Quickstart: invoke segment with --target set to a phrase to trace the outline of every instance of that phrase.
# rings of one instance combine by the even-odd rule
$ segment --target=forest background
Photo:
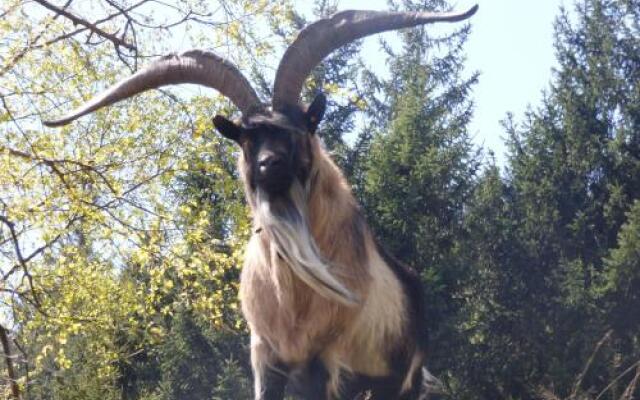
[[[235,167],[236,147],[215,133],[210,118],[217,113],[233,115],[237,111],[218,93],[182,87],[149,92],[60,129],[43,128],[42,118],[55,116],[177,46],[207,48],[235,61],[267,99],[278,57],[309,17],[291,1],[256,0],[3,0],[0,5],[0,367],[2,397],[10,399],[250,399],[251,393],[247,332],[236,301],[243,246],[250,233],[250,221]],[[402,31],[395,44],[380,40],[380,53],[394,74],[382,74],[362,61],[360,41],[337,50],[313,72],[304,89],[307,99],[320,89],[329,95],[330,106],[319,133],[348,177],[376,234],[396,256],[418,271],[426,292],[431,341],[429,369],[443,381],[449,399],[631,399],[640,397],[640,0],[578,0],[566,10],[558,7],[554,28],[555,67],[541,97],[525,112],[510,115],[505,108],[500,135],[505,138],[505,156],[498,166],[491,152],[474,143],[469,126],[475,109],[474,89],[483,77],[466,64],[466,46],[474,23],[436,30],[426,27]],[[404,0],[389,3],[389,9],[445,10],[454,6],[444,0]],[[339,6],[330,0],[317,0],[312,19],[332,14]]]

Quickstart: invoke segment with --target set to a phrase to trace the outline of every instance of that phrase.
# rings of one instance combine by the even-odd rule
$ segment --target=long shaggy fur
[[[314,359],[319,359],[326,368],[329,376],[328,391],[335,394],[340,393],[344,377],[384,377],[396,374],[403,391],[408,391],[421,373],[423,350],[412,332],[410,303],[401,281],[380,253],[345,179],[322,147],[316,136],[309,137],[313,164],[313,170],[305,188],[300,182],[293,183],[289,198],[271,202],[266,193],[247,191],[258,231],[250,240],[241,280],[241,298],[244,312],[252,331],[252,357],[257,364],[272,365],[279,363],[301,368]],[[408,361],[391,366],[391,362],[398,353]]]
[[[290,190],[290,196],[274,201],[270,201],[268,194],[259,189],[257,191],[255,220],[271,240],[271,247],[270,252],[272,257],[281,257],[284,261],[293,271],[295,276],[321,295],[345,304],[355,304],[356,300],[351,292],[339,281],[331,273],[332,266],[322,257],[309,228],[307,205],[307,192],[298,181],[294,181]]]

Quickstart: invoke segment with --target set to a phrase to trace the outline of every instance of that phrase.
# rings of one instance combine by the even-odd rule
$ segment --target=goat
[[[197,50],[161,58],[60,119],[46,122],[47,126],[59,126],[98,109],[147,90],[170,84],[193,83],[215,88],[232,101],[242,113],[242,118],[235,122],[217,114],[212,122],[220,133],[240,146],[239,169],[256,228],[248,244],[241,277],[240,296],[243,312],[251,330],[251,354],[256,400],[282,400],[289,380],[300,382],[306,399],[351,399],[368,389],[375,399],[414,399],[419,397],[423,380],[429,377],[423,367],[426,349],[426,332],[421,286],[417,276],[394,259],[376,242],[343,175],[324,149],[316,132],[326,107],[326,97],[320,93],[307,108],[298,100],[305,80],[314,67],[336,48],[360,38],[380,32],[440,21],[453,22],[467,19],[477,11],[477,5],[463,13],[344,11],[316,22],[303,29],[286,51],[276,73],[271,107],[263,103],[241,72],[228,61],[210,52]]]

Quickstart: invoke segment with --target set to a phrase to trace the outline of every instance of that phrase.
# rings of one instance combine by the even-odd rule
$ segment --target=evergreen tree
[[[233,361],[234,354],[243,354],[244,349],[238,345],[237,341],[220,332],[206,328],[207,321],[197,317],[186,311],[173,317],[171,329],[169,332],[170,338],[157,350],[162,377],[157,389],[158,399],[169,400],[192,399],[212,399],[226,391],[236,388],[237,394],[246,393],[251,386],[247,384],[249,380],[241,378],[250,376],[247,364],[240,365]]]
[[[463,235],[464,204],[471,190],[479,159],[473,148],[467,129],[472,107],[468,94],[476,79],[475,75],[469,78],[462,78],[462,48],[470,29],[465,27],[445,37],[435,38],[428,36],[429,27],[405,31],[402,35],[403,48],[398,54],[389,49],[388,63],[393,74],[389,81],[383,82],[384,94],[387,99],[389,120],[371,138],[369,153],[363,164],[361,195],[368,218],[379,239],[395,256],[419,272],[424,283],[429,311],[427,317],[433,342],[438,344],[430,351],[431,368],[438,372],[449,367],[448,358],[452,343],[452,318],[461,301],[455,295],[457,287],[462,278],[458,254],[458,241]],[[443,3],[438,1],[404,2],[403,6],[408,9],[443,9]],[[445,49],[442,53],[436,51],[436,44]]]
[[[467,234],[460,242],[461,250],[460,256],[465,269],[459,295],[464,300],[458,311],[456,322],[458,341],[450,348],[451,360],[450,388],[457,398],[476,399],[520,398],[527,390],[526,381],[521,378],[527,374],[535,360],[524,341],[529,335],[532,321],[525,313],[531,297],[525,287],[527,270],[522,268],[522,251],[516,236],[518,224],[513,203],[513,191],[501,177],[499,168],[493,163],[488,165],[479,179],[467,204],[464,223]]]
[[[468,340],[469,354],[485,353],[465,376],[461,386],[470,398],[479,391],[485,398],[508,397],[523,399],[554,395],[560,398],[598,393],[637,359],[636,322],[640,315],[631,313],[625,304],[634,302],[628,291],[635,284],[632,279],[625,285],[615,278],[619,271],[630,271],[629,248],[635,244],[628,236],[634,232],[634,211],[625,216],[640,195],[638,121],[640,54],[638,20],[640,5],[637,1],[587,0],[576,5],[575,23],[564,10],[556,23],[556,48],[559,65],[550,88],[539,107],[527,113],[524,124],[517,126],[510,117],[505,124],[509,137],[509,158],[505,187],[486,199],[480,187],[470,208],[469,219],[483,212],[482,202],[498,200],[488,222],[501,228],[494,232],[482,224],[472,224],[468,231],[485,232],[466,247],[472,268],[479,274],[487,265],[488,287],[484,291],[471,281],[466,284],[477,300],[468,304],[461,314],[480,340]],[[612,386],[600,398],[619,398],[622,393]],[[497,238],[507,238],[507,246],[490,247]],[[493,321],[507,322],[505,330]],[[483,377],[488,369],[493,375]]]

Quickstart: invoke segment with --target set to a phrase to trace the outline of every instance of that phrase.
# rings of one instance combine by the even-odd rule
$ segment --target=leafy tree
[[[231,46],[239,65],[247,69],[246,61],[274,52],[266,39],[253,30],[268,18],[286,23],[290,5],[286,2],[251,1],[206,3],[195,1],[158,3],[147,0],[135,2],[97,1],[60,4],[39,0],[32,3],[10,1],[0,4],[0,35],[3,45],[0,56],[0,247],[2,274],[3,331],[10,341],[4,353],[15,357],[13,398],[22,394],[35,398],[114,398],[133,393],[153,395],[151,380],[161,378],[162,364],[154,351],[174,339],[170,335],[174,312],[185,309],[208,322],[212,331],[227,329],[243,332],[238,320],[235,290],[241,243],[249,230],[236,178],[228,172],[232,151],[217,137],[211,139],[212,126],[207,116],[228,105],[219,98],[206,100],[187,91],[148,93],[58,130],[43,129],[40,117],[57,114],[147,62],[149,56],[168,52],[171,35],[180,35],[194,47]],[[215,193],[188,193],[185,184],[193,170],[204,169],[216,180]],[[131,366],[144,361],[150,368],[144,377]],[[136,381],[150,383],[144,388],[126,386]]]

